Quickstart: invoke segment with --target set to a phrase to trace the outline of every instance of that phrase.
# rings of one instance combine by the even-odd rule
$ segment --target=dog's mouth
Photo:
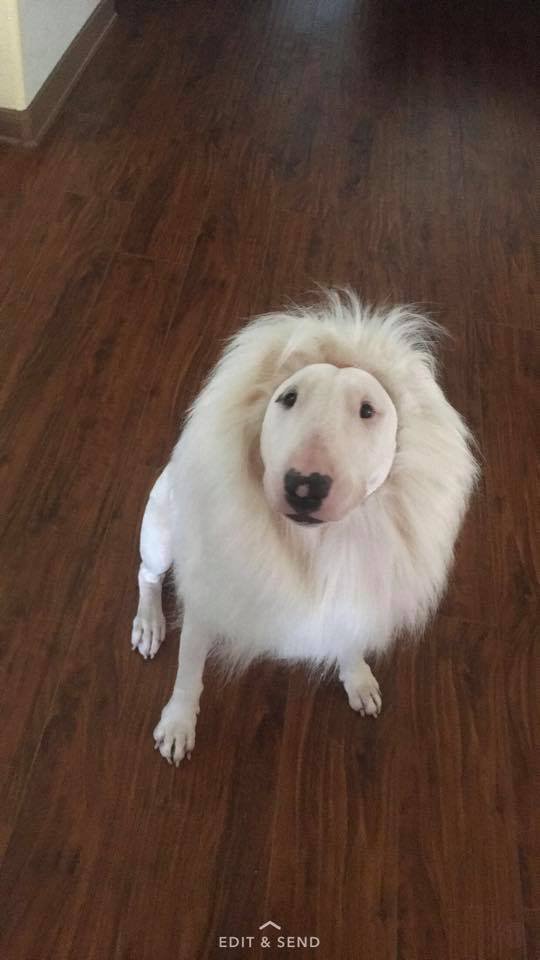
[[[287,518],[299,524],[304,525],[319,525],[325,522],[307,514],[286,514]]]

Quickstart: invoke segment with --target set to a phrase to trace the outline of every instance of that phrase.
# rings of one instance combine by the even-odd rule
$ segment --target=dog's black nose
[[[332,478],[315,472],[308,475],[303,475],[295,469],[289,469],[285,475],[284,480],[285,493],[288,504],[298,513],[311,514],[319,509],[324,498],[328,495],[332,482]]]

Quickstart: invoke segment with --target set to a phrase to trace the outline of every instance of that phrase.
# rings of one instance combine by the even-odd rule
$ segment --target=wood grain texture
[[[467,6],[424,0],[274,0],[270,2],[121,0],[118,19],[39,150],[29,153],[0,148],[0,395],[2,710],[0,798],[0,955],[11,960],[215,960],[219,957],[317,956],[329,960],[533,960],[540,954],[538,519],[534,448],[538,435],[538,342],[532,294],[536,279],[532,250],[534,217],[533,6],[484,0]],[[170,637],[154,663],[145,663],[129,651],[129,630],[135,607],[138,529],[147,493],[176,439],[182,416],[229,333],[247,316],[305,296],[317,282],[353,285],[370,301],[413,300],[432,312],[452,334],[442,345],[443,381],[450,398],[474,426],[483,461],[483,478],[458,546],[456,567],[441,611],[420,646],[402,644],[375,667],[385,696],[383,715],[375,722],[352,714],[335,679],[318,683],[301,669],[262,663],[228,684],[208,665],[194,758],[177,772],[156,759],[150,733],[173,681],[177,641],[170,595]],[[319,950],[222,949],[218,936],[252,936],[267,918],[282,924],[285,933],[320,937]]]

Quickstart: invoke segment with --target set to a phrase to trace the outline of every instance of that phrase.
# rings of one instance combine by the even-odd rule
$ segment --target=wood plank
[[[349,707],[343,690],[336,680],[320,685],[308,681],[304,671],[299,670],[291,677],[279,774],[278,793],[264,916],[277,920],[287,935],[318,937],[322,956],[338,956],[350,960],[358,955],[359,943],[356,931],[361,931],[362,948],[367,956],[396,957],[397,929],[399,782],[396,729],[396,689],[389,666],[377,665],[377,675],[384,691],[384,712],[379,722],[360,718]],[[266,956],[264,947],[258,956]]]
[[[482,385],[482,441],[486,457],[486,493],[491,507],[488,530],[494,576],[494,602],[499,620],[505,623],[514,621],[516,611],[538,613],[538,585],[540,574],[540,541],[538,536],[537,465],[534,453],[540,424],[538,393],[538,338],[532,331],[479,322],[477,326],[479,369]],[[514,415],[516,398],[519,404],[519,416]]]
[[[511,756],[505,700],[506,672],[499,635],[488,629],[441,616],[426,643],[400,652],[398,662],[402,734],[400,748],[401,811],[399,845],[400,850],[399,955],[405,959],[431,956],[434,942],[441,960],[460,960],[464,957],[522,960],[525,948],[522,905],[516,838],[516,813],[509,773]]]
[[[77,326],[62,355],[57,336],[43,339],[34,357],[29,353],[25,377],[20,374],[3,417],[3,546],[11,558],[3,580],[4,666],[10,681],[5,704],[9,724],[5,728],[8,765],[3,767],[2,794],[3,841],[8,840],[28,775],[59,680],[59,672],[72,642],[85,592],[85,580],[94,568],[96,548],[106,533],[119,464],[133,444],[132,435],[141,413],[141,394],[124,390],[124,374],[139,384],[155,366],[179,288],[173,267],[119,257],[112,266],[100,297],[86,324]],[[22,645],[30,633],[33,637],[29,650],[22,657]],[[144,310],[144,327],[134,320],[138,309]],[[42,405],[36,407],[36,388],[41,394]],[[16,443],[20,431],[25,438],[25,446]]]

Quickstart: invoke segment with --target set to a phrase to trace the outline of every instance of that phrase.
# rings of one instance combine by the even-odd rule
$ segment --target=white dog
[[[142,523],[139,609],[133,625],[132,644],[145,658],[154,656],[166,634],[161,598],[162,579],[172,564],[184,611],[178,670],[173,692],[153,735],[163,757],[177,764],[193,750],[205,658],[218,638],[235,666],[264,655],[337,667],[352,709],[375,716],[381,709],[380,689],[363,655],[385,649],[400,630],[420,631],[444,591],[454,546],[476,473],[469,430],[437,385],[430,343],[434,324],[402,307],[381,313],[364,308],[352,293],[330,293],[320,306],[267,315],[253,321],[233,338],[190,412],[172,458],[152,489]]]

